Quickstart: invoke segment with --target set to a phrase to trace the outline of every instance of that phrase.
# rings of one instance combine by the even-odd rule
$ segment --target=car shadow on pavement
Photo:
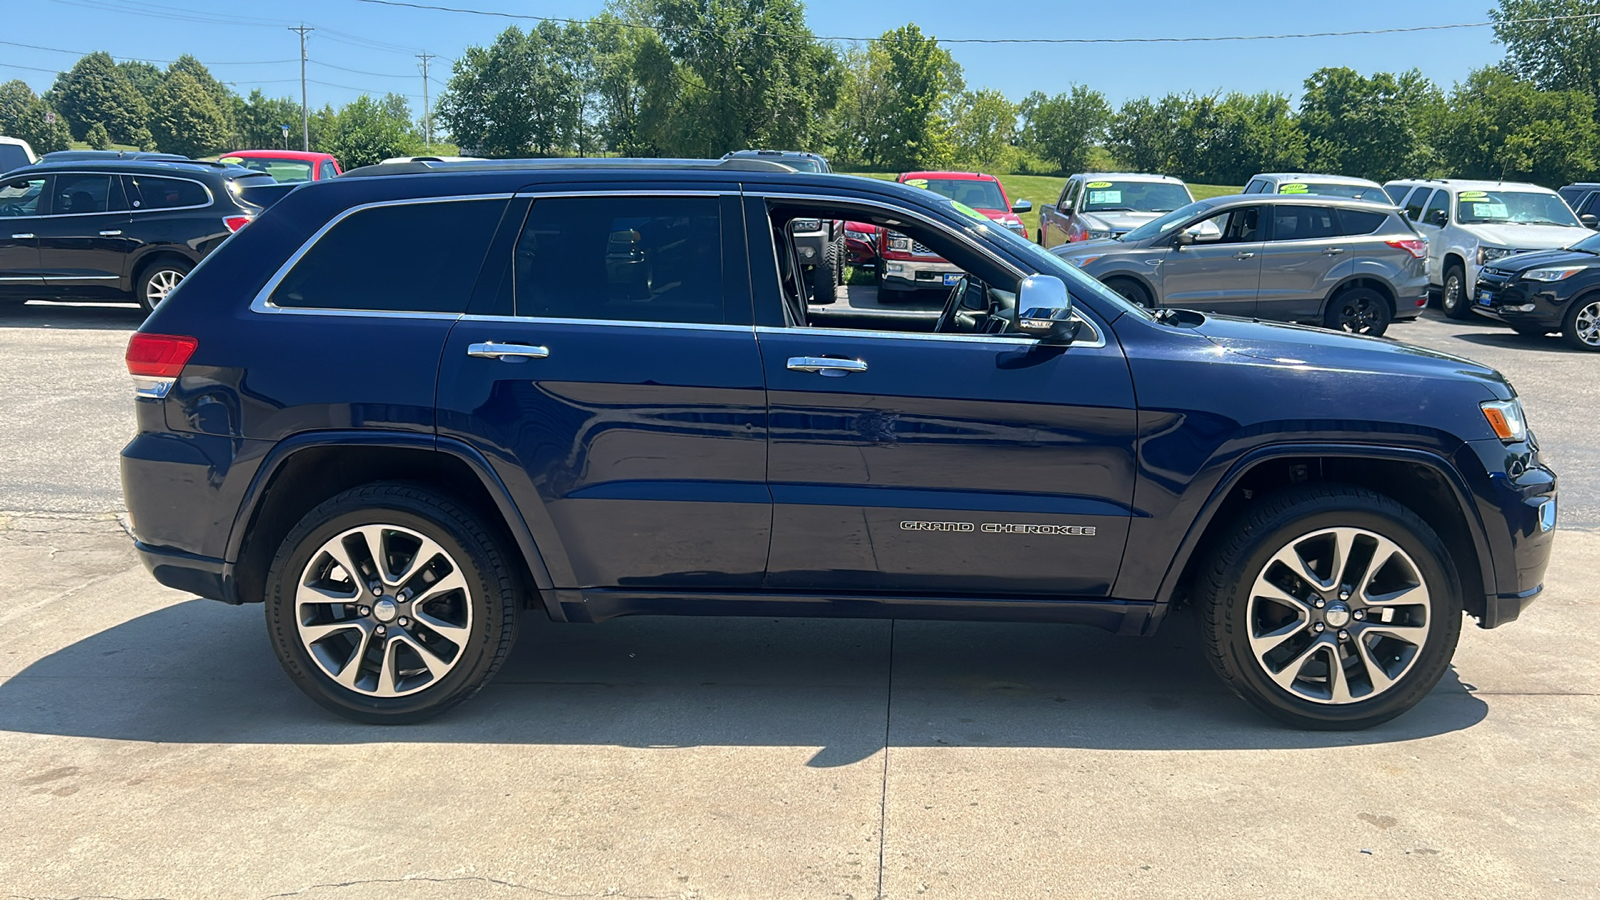
[[[0,328],[32,328],[133,331],[137,329],[147,317],[144,310],[135,303],[86,302],[82,303],[64,302],[31,301],[26,304],[0,303]]]
[[[1583,354],[1588,352],[1567,346],[1556,334],[1538,336],[1524,335],[1511,331],[1475,331],[1454,334],[1457,339],[1473,344],[1504,349],[1539,351],[1566,354]]]
[[[1081,748],[1107,750],[1294,749],[1407,741],[1466,729],[1484,719],[1488,707],[1450,672],[1427,699],[1396,721],[1362,732],[1303,732],[1275,724],[1229,693],[1203,663],[1191,618],[1177,614],[1156,638],[1125,638],[1073,626],[868,620],[638,617],[593,625],[530,624],[493,685],[463,706],[419,726],[383,727],[351,723],[319,708],[293,687],[270,652],[260,610],[197,600],[176,604],[101,631],[42,658],[0,684],[0,729],[13,732],[171,743],[351,744],[399,742],[596,745],[657,749],[714,746],[817,747],[811,767],[847,765],[870,757],[885,746],[912,747]]]

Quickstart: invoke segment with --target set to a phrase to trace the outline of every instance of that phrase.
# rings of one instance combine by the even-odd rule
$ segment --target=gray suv
[[[1393,320],[1414,319],[1426,304],[1428,281],[1425,267],[1428,245],[1395,208],[1386,204],[1314,195],[1254,195],[1211,198],[1190,204],[1149,222],[1119,238],[1064,245],[1051,250],[1132,301],[1150,307],[1165,306],[1273,320],[1315,324],[1366,335],[1382,335]]]

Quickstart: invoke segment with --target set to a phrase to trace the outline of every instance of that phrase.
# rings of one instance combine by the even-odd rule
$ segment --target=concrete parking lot
[[[1189,619],[1176,617],[1156,639],[1128,639],[1062,626],[751,619],[627,619],[596,626],[530,626],[497,682],[471,704],[424,726],[373,729],[334,718],[295,691],[270,653],[259,607],[229,608],[158,587],[136,563],[121,525],[116,455],[133,427],[121,349],[140,318],[131,308],[30,305],[0,313],[0,608],[0,896],[216,898],[653,897],[667,898],[1160,897],[1600,897],[1600,674],[1590,636],[1600,629],[1592,573],[1600,566],[1599,359],[1489,325],[1434,318],[1394,327],[1392,337],[1487,362],[1511,376],[1564,487],[1561,530],[1545,596],[1517,623],[1490,633],[1467,628],[1454,667],[1431,697],[1402,719],[1363,733],[1302,733],[1275,726],[1227,693],[1202,662]]]

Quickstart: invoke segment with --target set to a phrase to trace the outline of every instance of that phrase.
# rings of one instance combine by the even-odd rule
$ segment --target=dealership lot
[[[159,587],[135,563],[120,524],[116,453],[133,429],[121,351],[140,316],[131,308],[31,306],[0,312],[0,366],[11,389],[0,402],[0,657],[0,800],[0,885],[13,895],[211,897],[650,896],[654,897],[1329,896],[1381,890],[1392,896],[1590,897],[1600,891],[1600,675],[1587,639],[1599,624],[1591,582],[1600,553],[1600,505],[1593,481],[1600,405],[1590,357],[1486,323],[1425,319],[1396,327],[1392,337],[1489,363],[1510,375],[1563,486],[1561,534],[1545,597],[1519,622],[1493,633],[1467,628],[1452,673],[1415,712],[1369,732],[1322,734],[1283,730],[1228,695],[1205,668],[1184,617],[1150,641],[1061,627],[913,622],[635,619],[594,626],[528,628],[506,671],[478,702],[424,726],[382,730],[333,719],[292,688],[263,641],[260,611],[198,601]]]

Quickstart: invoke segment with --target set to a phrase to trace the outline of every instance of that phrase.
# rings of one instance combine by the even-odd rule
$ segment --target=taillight
[[[1427,256],[1428,242],[1424,239],[1418,238],[1414,239],[1392,239],[1385,242],[1389,247],[1406,250],[1416,259],[1423,259]]]
[[[196,337],[135,333],[130,340],[125,357],[127,368],[134,381],[137,396],[155,399],[164,398],[198,346]]]
[[[228,216],[223,219],[225,225],[231,233],[235,233],[252,221],[253,216],[241,215],[236,216]]]

